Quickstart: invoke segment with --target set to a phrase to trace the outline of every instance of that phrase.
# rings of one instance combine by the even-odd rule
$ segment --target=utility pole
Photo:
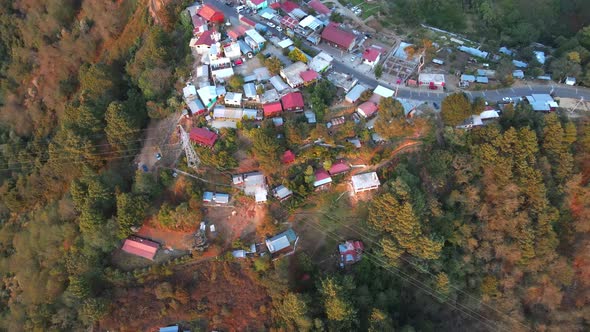
[[[188,133],[184,129],[181,125],[178,125],[180,132],[181,143],[187,158],[187,165],[193,169],[197,170],[200,160],[193,147],[190,142]]]

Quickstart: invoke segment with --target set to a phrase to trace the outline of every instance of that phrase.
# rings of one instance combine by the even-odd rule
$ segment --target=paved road
[[[503,97],[517,98],[525,95],[553,93],[556,97],[572,98],[579,99],[590,100],[590,89],[579,87],[572,87],[561,84],[547,85],[537,85],[533,84],[522,87],[518,87],[494,90],[472,91],[465,91],[471,98],[482,97],[491,102],[497,101],[501,101]],[[397,97],[428,102],[441,102],[444,97],[453,92],[434,91],[423,88],[410,88],[403,86],[395,86],[385,83],[343,64],[340,60],[336,60],[333,64],[333,70],[351,74],[358,79],[360,83],[372,88],[381,85],[394,90],[397,88]],[[205,0],[202,2],[212,4],[222,11],[227,18],[234,22],[238,21],[238,15],[234,7],[229,7],[223,2],[216,0]],[[269,27],[269,32],[278,36],[285,36],[281,32]],[[320,49],[315,46],[304,41],[308,47],[321,51]],[[246,15],[251,19],[260,23],[265,23],[250,15]],[[341,55],[334,55],[335,59],[341,59]]]

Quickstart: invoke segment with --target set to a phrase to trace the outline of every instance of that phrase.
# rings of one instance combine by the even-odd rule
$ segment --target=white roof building
[[[321,52],[314,57],[313,57],[309,64],[310,69],[311,69],[319,73],[320,73],[329,69],[330,68],[333,61],[333,57],[328,54],[324,52]]]
[[[254,83],[247,83],[243,85],[245,99],[246,98],[250,100],[258,100],[259,98],[258,93],[257,95],[256,87]]]
[[[273,189],[274,196],[281,201],[286,199],[292,196],[293,192],[289,189],[283,185],[281,185]]]
[[[419,84],[422,85],[427,85],[444,86],[445,84],[445,79],[444,74],[428,73],[423,73],[419,74]]]
[[[487,110],[480,113],[480,118],[483,122],[483,120],[494,119],[499,118],[499,115],[497,111],[495,110]]]
[[[290,39],[288,38],[283,40],[278,43],[278,46],[282,49],[288,48],[288,47],[293,45],[295,43]]]
[[[224,46],[224,55],[231,60],[235,60],[241,57],[241,51],[240,46],[237,42],[233,42]]]
[[[263,174],[259,172],[252,172],[233,176],[233,184],[241,187],[246,195],[254,196],[257,203],[266,202],[268,190],[265,178]]]
[[[214,86],[209,85],[201,88],[197,90],[199,97],[203,103],[204,106],[209,109],[216,102],[217,98],[216,87]]]
[[[304,63],[299,61],[281,69],[280,72],[281,77],[284,78],[289,86],[294,87],[292,88],[298,87],[304,84],[304,80],[301,78],[300,74],[304,71],[309,70],[308,66]]]
[[[236,121],[226,120],[213,120],[211,123],[211,127],[218,129],[226,128],[230,128],[237,129],[237,123]]]
[[[566,85],[568,85],[572,86],[576,84],[576,78],[574,77],[566,77],[565,82]]]
[[[269,80],[273,87],[280,93],[285,90],[289,89],[289,86],[282,80],[280,76],[276,75],[272,77]]]
[[[239,93],[229,92],[225,94],[224,100],[226,105],[235,106],[239,107],[240,105],[241,107],[242,99],[242,93]]]
[[[355,103],[360,97],[364,91],[368,90],[368,88],[361,84],[357,84],[346,94],[345,99],[347,102],[351,103]]]
[[[262,44],[266,42],[266,39],[261,35],[254,29],[250,29],[245,32],[247,36],[249,36],[255,42],[259,44]]]
[[[187,99],[193,97],[197,95],[196,88],[195,86],[190,83],[186,83],[188,84],[183,88],[183,94],[185,99]]]
[[[357,193],[376,189],[380,186],[380,182],[376,172],[372,172],[368,173],[360,174],[352,176],[351,181],[354,193]]]
[[[315,31],[320,28],[323,24],[322,21],[321,21],[314,16],[313,15],[309,15],[299,22],[299,26],[303,28],[307,28],[312,30]]]
[[[242,119],[243,115],[243,109],[239,108],[227,108],[224,106],[219,105],[214,108],[213,113],[213,118],[216,119],[227,119],[238,120]]]
[[[387,88],[380,85],[379,85],[375,88],[374,93],[382,97],[388,98],[389,97],[394,97],[392,96],[396,93],[392,90]]]

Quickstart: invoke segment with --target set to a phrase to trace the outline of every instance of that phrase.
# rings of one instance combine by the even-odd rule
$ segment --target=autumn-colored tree
[[[311,329],[312,325],[312,321],[308,312],[308,305],[306,299],[301,295],[289,292],[276,302],[275,306],[276,316],[278,317],[285,323],[288,330],[293,330],[306,331]]]
[[[445,125],[455,126],[461,124],[465,120],[472,114],[472,109],[468,99],[465,94],[461,93],[456,93],[447,96],[442,102],[441,107],[441,115]]]
[[[267,58],[264,60],[264,64],[272,75],[278,75],[283,66],[282,62],[276,57],[272,56],[272,57]]]
[[[244,79],[243,75],[237,74],[233,74],[228,80],[228,86],[230,89],[230,91],[237,92],[241,91],[243,87],[244,83]]]
[[[406,119],[403,105],[397,100],[390,97],[388,98],[382,98],[378,104],[379,114],[377,120],[375,123],[375,131],[381,136],[388,139],[410,135],[413,129],[410,123]]]
[[[306,56],[300,49],[296,48],[295,48],[291,51],[290,51],[288,55],[289,59],[290,59],[295,62],[300,61],[304,63],[307,63],[308,60]]]

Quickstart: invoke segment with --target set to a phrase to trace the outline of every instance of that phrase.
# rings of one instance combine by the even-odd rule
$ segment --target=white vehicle
[[[276,29],[277,31],[282,32],[283,28],[279,26],[277,26]]]
[[[275,28],[276,26],[274,23],[270,22],[269,22],[266,24],[270,27]]]
[[[236,8],[236,12],[239,13],[240,13],[246,9],[246,6],[242,5],[237,7]]]
[[[506,103],[511,103],[513,101],[512,98],[508,97],[504,97],[503,96],[502,101]]]
[[[354,57],[353,55],[350,59],[351,62],[354,62],[356,59],[355,55]]]

